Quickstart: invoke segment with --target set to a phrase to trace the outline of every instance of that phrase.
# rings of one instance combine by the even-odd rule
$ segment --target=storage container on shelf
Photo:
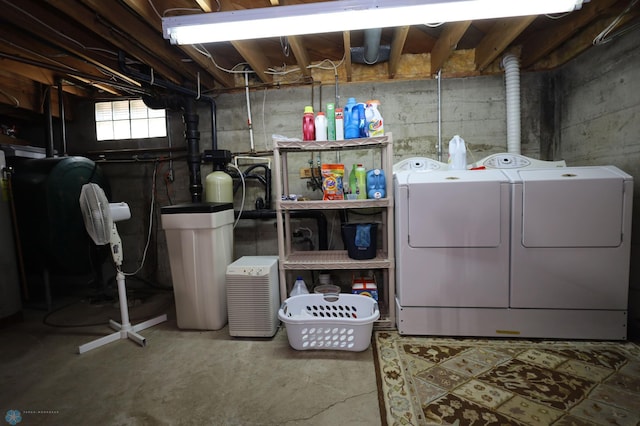
[[[297,350],[310,350],[315,349],[330,350],[365,351],[370,345],[373,324],[380,316],[378,305],[374,299],[358,295],[341,293],[339,294],[315,294],[301,295],[289,298],[284,301],[278,313],[278,317],[285,325],[289,342],[292,347]]]

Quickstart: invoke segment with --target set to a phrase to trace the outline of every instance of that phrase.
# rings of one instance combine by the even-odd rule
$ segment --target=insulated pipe
[[[382,28],[375,28],[371,29],[364,29],[364,60],[366,64],[373,64],[377,62],[379,55],[379,51],[380,47]]]
[[[521,154],[521,119],[520,96],[520,81],[519,60],[514,54],[508,54],[503,57],[502,64],[505,71],[506,99],[507,127],[507,153]]]

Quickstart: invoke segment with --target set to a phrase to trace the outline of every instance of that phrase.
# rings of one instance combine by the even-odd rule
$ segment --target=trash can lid
[[[173,214],[196,213],[213,213],[228,210],[233,210],[233,203],[202,202],[201,202],[199,203],[187,203],[161,207],[161,214]]]

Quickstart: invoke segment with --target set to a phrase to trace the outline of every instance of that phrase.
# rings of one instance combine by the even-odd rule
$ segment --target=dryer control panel
[[[531,158],[517,154],[505,153],[491,155],[471,165],[471,168],[504,169],[515,169],[538,168],[543,168],[566,167],[566,163],[564,160],[560,161],[544,161]]]
[[[448,170],[448,164],[440,162],[439,161],[424,157],[413,157],[402,160],[393,165],[393,172],[404,171],[410,170],[413,171],[442,170]]]

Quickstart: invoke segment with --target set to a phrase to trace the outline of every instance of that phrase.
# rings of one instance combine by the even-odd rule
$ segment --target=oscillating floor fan
[[[82,187],[79,201],[87,232],[97,245],[104,245],[109,244],[117,272],[116,278],[118,290],[121,319],[120,323],[110,320],[109,324],[116,332],[80,346],[77,352],[82,353],[120,339],[131,339],[142,346],[146,346],[146,339],[137,332],[158,324],[167,320],[167,315],[162,315],[134,326],[132,326],[129,319],[125,280],[125,275],[121,269],[123,259],[121,239],[116,228],[115,222],[131,218],[129,207],[126,203],[109,203],[107,198],[100,186],[89,182]]]

